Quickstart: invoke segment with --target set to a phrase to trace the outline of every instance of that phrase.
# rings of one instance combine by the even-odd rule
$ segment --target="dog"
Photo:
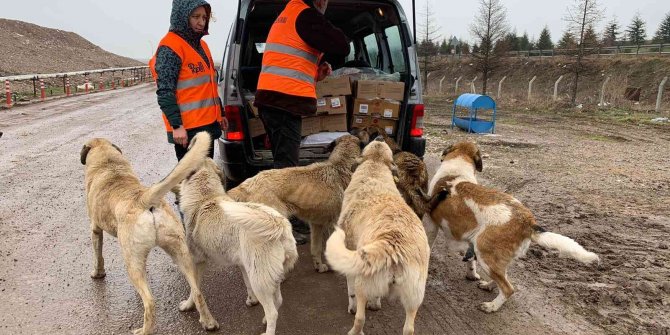
[[[418,309],[423,301],[428,273],[430,250],[424,229],[421,221],[403,199],[394,182],[393,172],[394,167],[392,151],[380,136],[364,148],[360,162],[353,175],[351,182],[346,190],[337,228],[328,240],[325,255],[334,270],[345,275],[347,279],[349,302],[348,311],[355,314],[355,322],[348,335],[362,335],[365,316],[366,303],[370,309],[380,309],[380,298],[389,295],[399,298],[405,309],[406,317],[403,331],[403,335],[414,334],[414,321]]]
[[[246,303],[248,307],[261,303],[265,313],[266,335],[274,335],[278,316],[278,310],[282,303],[280,285],[286,273],[294,267],[298,255],[290,223],[287,219],[274,209],[261,204],[236,202],[226,194],[222,182],[226,179],[214,161],[208,158],[200,169],[181,183],[180,192],[180,206],[184,213],[187,229],[187,239],[196,267],[196,277],[199,283],[205,269],[206,262],[210,261],[222,265],[237,265],[241,270],[248,293]],[[194,308],[194,297],[192,296],[182,303],[179,309],[186,310]]]
[[[143,187],[130,165],[118,147],[105,139],[97,138],[88,141],[83,147],[80,154],[81,163],[85,166],[85,186],[94,255],[92,278],[97,279],[105,277],[104,260],[102,255],[103,231],[118,238],[126,267],[131,281],[143,301],[144,309],[144,320],[143,327],[135,330],[133,334],[151,334],[155,325],[155,305],[147,280],[145,267],[148,254],[155,246],[159,246],[169,254],[187,279],[198,310],[202,327],[207,330],[215,330],[220,326],[212,316],[196,281],[194,266],[186,242],[184,230],[179,219],[164,199],[164,195],[196,169],[208,154],[210,139],[207,133],[201,132],[192,139],[190,150],[166,178],[150,187]]]
[[[329,268],[323,261],[322,255],[325,247],[324,241],[330,234],[336,223],[340,213],[344,192],[351,178],[352,168],[360,154],[360,141],[357,137],[350,135],[345,135],[334,141],[330,146],[331,154],[328,160],[301,167],[295,167],[263,171],[228,192],[228,195],[237,201],[260,203],[273,208],[287,218],[294,216],[309,224],[311,231],[311,241],[310,250],[314,267],[319,273],[327,272]]]
[[[432,208],[429,221],[435,226],[434,234],[429,234],[428,242],[432,244],[439,229],[443,231],[449,240],[465,241],[470,244],[477,260],[469,270],[469,279],[479,279],[476,269],[477,263],[491,279],[491,281],[480,280],[478,284],[479,288],[490,291],[497,286],[500,292],[493,301],[483,303],[478,307],[483,311],[489,313],[497,311],[514,294],[514,288],[507,277],[507,269],[516,258],[524,255],[532,241],[543,247],[558,250],[561,255],[568,256],[586,264],[600,261],[598,255],[585,249],[575,241],[562,235],[549,232],[538,225],[531,211],[515,198],[505,193],[478,185],[475,176],[475,170],[482,171],[481,153],[473,142],[460,142],[443,151],[442,162],[430,184],[430,192],[435,194],[435,198],[431,203]]]
[[[427,168],[423,160],[414,154],[406,151],[402,151],[394,139],[388,136],[388,134],[377,126],[369,126],[362,129],[353,129],[352,134],[359,137],[364,145],[369,143],[371,138],[375,138],[381,136],[393,152],[393,156],[394,162],[397,167],[397,177],[396,184],[403,197],[419,218],[423,218],[424,214],[429,211],[428,204],[431,198],[428,194],[428,175]]]

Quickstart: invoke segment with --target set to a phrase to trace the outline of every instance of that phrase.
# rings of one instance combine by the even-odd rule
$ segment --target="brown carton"
[[[402,82],[380,81],[358,80],[356,86],[356,97],[362,99],[371,99],[382,98],[401,101],[404,97],[404,92],[405,84]]]
[[[321,124],[320,131],[336,132],[340,132],[340,131],[344,132],[348,131],[347,126],[347,119],[346,114],[337,114],[333,115],[325,115],[317,117],[321,119]]]
[[[360,115],[376,116],[384,118],[389,118],[396,119],[399,117],[400,103],[396,101],[391,100],[379,99],[362,99],[358,98],[355,100],[353,113]]]
[[[307,136],[319,132],[321,127],[321,121],[319,116],[312,116],[310,117],[303,117],[302,119],[301,136]]]
[[[378,117],[374,117],[362,115],[353,115],[351,123],[352,123],[351,128],[363,128],[374,125],[378,126],[381,129],[385,130],[387,134],[392,136],[396,134],[397,128],[397,119],[386,119]]]
[[[252,118],[248,119],[248,123],[250,135],[252,138],[266,134],[266,133],[263,122],[262,123],[261,119],[256,117],[257,118]]]
[[[317,99],[317,114],[326,114],[330,115],[341,114],[347,114],[347,102],[345,96],[337,96],[335,97],[326,97]]]
[[[351,85],[349,76],[341,76],[339,77],[329,77],[317,83],[316,88],[317,93],[317,97],[334,96],[344,96],[352,94]]]

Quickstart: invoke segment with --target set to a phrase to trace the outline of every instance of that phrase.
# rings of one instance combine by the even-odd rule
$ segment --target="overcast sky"
[[[111,1],[89,0],[7,0],[0,8],[0,17],[25,21],[48,27],[75,32],[106,50],[122,55],[139,59],[149,59],[155,50],[156,45],[166,32],[169,26],[169,18],[172,0],[117,0]],[[538,37],[541,30],[545,25],[549,27],[553,40],[557,42],[567,25],[562,19],[573,0],[501,0],[507,9],[509,25],[521,35],[526,30],[530,37]],[[637,11],[646,22],[648,39],[652,37],[666,13],[670,12],[670,0],[598,0],[605,13],[598,28],[599,33],[607,21],[616,16],[621,26],[627,26]],[[443,37],[452,35],[472,41],[468,26],[476,12],[478,0],[432,0],[431,10],[435,15],[435,22],[440,25]],[[206,37],[215,59],[221,59],[225,42],[230,25],[236,12],[237,2],[233,0],[210,0],[214,13],[218,20],[210,25],[210,36]],[[411,20],[411,0],[399,0],[410,20]],[[425,6],[426,0],[416,0],[418,12]]]

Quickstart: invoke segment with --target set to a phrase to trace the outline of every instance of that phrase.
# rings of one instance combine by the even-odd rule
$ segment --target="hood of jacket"
[[[173,0],[172,9],[170,20],[170,28],[169,30],[178,34],[190,42],[196,42],[203,36],[208,34],[209,22],[206,23],[203,33],[198,33],[189,27],[189,17],[192,11],[201,6],[204,6],[208,15],[211,15],[211,7],[207,1],[203,0]]]

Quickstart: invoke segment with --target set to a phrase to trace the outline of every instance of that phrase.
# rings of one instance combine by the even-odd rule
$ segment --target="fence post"
[[[506,76],[504,76],[499,82],[498,90],[497,94],[497,98],[500,99],[501,97],[501,91],[503,83],[506,79]]]
[[[114,72],[112,72],[111,85],[111,89],[114,90],[116,89],[116,85],[115,81]]]
[[[610,79],[610,76],[607,76],[607,77],[603,83],[601,88],[600,97],[600,101],[599,105],[600,107],[604,107],[604,95],[606,86]]]
[[[528,99],[530,102],[532,93],[532,88],[533,84],[537,77],[538,76],[534,76],[530,81],[529,83],[528,94]]]
[[[478,78],[478,76],[476,76],[471,82],[471,91],[474,95],[476,93],[475,82]]]
[[[45,101],[46,94],[45,93],[45,88],[43,79],[40,79],[40,91],[41,101]]]
[[[459,84],[459,83],[463,76],[459,76],[457,80],[456,79],[455,88],[455,94],[458,94]]]
[[[8,108],[11,108],[12,104],[12,101],[10,84],[9,80],[5,80],[5,84],[6,100],[6,104]]]
[[[442,86],[443,82],[446,77],[446,75],[442,77],[439,83],[439,94],[442,94]]]
[[[668,79],[667,75],[662,81],[659,86],[659,89],[657,97],[656,107],[655,109],[656,113],[660,113],[661,106],[664,88],[666,83]]]
[[[101,73],[100,76],[100,80],[99,84],[98,91],[104,91],[104,82],[103,73]]]
[[[66,82],[66,96],[68,96],[68,98],[71,94],[70,84],[70,80],[69,77],[66,76],[65,78]]]
[[[558,86],[559,84],[562,80],[564,76],[562,74],[557,80],[555,83],[554,87],[553,100],[553,101],[557,101],[558,97]]]
[[[88,94],[89,92],[89,79],[87,75],[85,77],[85,94]]]
[[[33,77],[32,80],[34,92],[33,91],[33,96],[36,97],[37,97],[37,84],[36,86],[37,81],[37,77]]]

